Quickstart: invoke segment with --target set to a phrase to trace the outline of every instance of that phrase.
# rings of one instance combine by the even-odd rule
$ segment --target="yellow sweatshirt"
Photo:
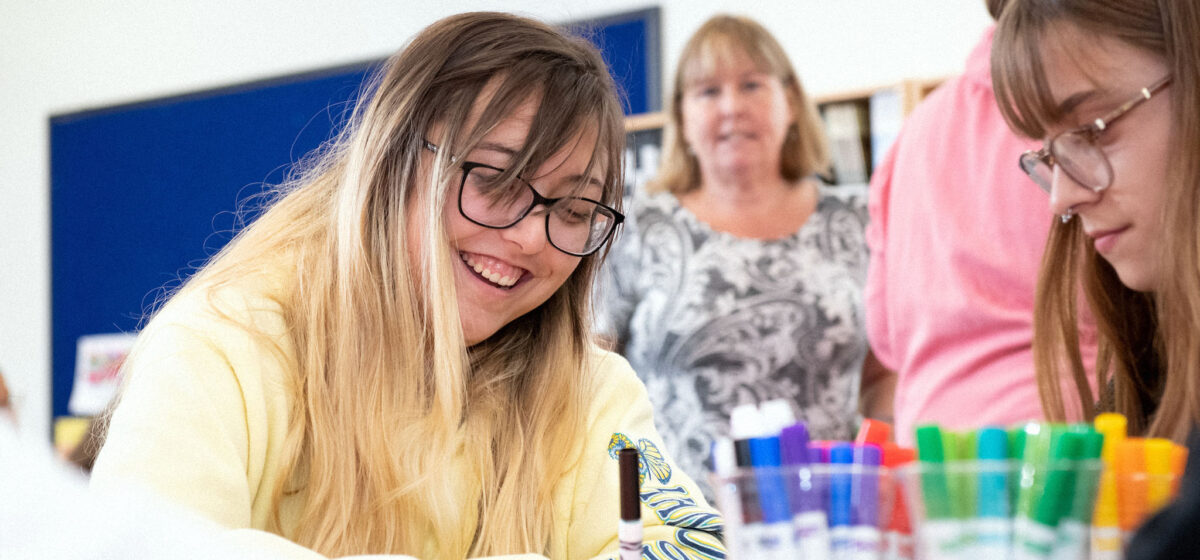
[[[229,540],[249,552],[260,551],[273,558],[316,558],[320,555],[264,531],[277,506],[270,496],[283,466],[280,445],[284,440],[291,402],[283,387],[285,355],[293,352],[280,308],[268,295],[271,281],[249,289],[225,288],[215,294],[189,293],[176,298],[143,330],[139,344],[141,356],[127,373],[126,386],[112,418],[105,445],[96,460],[91,487],[115,495],[132,483],[230,528]],[[724,548],[718,539],[723,521],[701,496],[692,480],[666,456],[652,420],[652,409],[644,387],[626,361],[618,355],[595,349],[596,387],[587,416],[583,459],[555,490],[555,523],[551,533],[551,554],[565,559],[616,558],[619,509],[616,450],[630,444],[639,448],[643,455],[642,514],[645,530],[643,558],[724,558]],[[293,527],[302,507],[297,496],[278,503],[283,527]],[[217,309],[240,322],[248,322],[278,342],[274,349],[218,315]]]

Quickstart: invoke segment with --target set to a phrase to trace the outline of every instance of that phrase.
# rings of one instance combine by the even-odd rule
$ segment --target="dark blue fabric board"
[[[287,166],[324,141],[358,93],[367,65],[332,71],[51,119],[51,190],[53,414],[65,416],[73,379],[76,340],[80,335],[136,330],[142,313],[163,286],[174,284],[228,241],[238,201],[282,180]]]
[[[377,60],[350,66],[146,102],[52,117],[50,121],[51,193],[51,276],[52,412],[55,417],[66,415],[74,374],[76,342],[81,335],[133,331],[163,288],[176,285],[229,240],[239,202],[282,180],[288,167],[325,140],[345,119],[365,77]],[[582,27],[603,52],[628,100],[627,112],[634,113],[659,109],[658,8],[568,25]]]

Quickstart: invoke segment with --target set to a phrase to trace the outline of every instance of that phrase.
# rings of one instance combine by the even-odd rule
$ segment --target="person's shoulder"
[[[865,212],[868,200],[869,186],[865,183],[830,185],[819,182],[820,202],[823,210],[832,212],[841,211]]]
[[[274,347],[287,339],[289,331],[286,319],[284,283],[277,270],[259,270],[228,281],[218,282],[205,278],[185,286],[168,300],[147,324],[140,335],[141,339],[168,338],[189,340],[227,350],[235,348],[244,351],[267,341]]]

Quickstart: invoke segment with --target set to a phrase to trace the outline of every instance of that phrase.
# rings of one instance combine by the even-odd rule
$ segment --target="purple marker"
[[[846,556],[847,559],[879,559],[883,534],[880,530],[880,466],[883,462],[883,450],[875,444],[854,445],[854,472],[851,489],[852,513],[851,519],[850,538],[852,545],[851,554]]]
[[[798,543],[804,559],[825,560],[829,558],[830,550],[830,539],[828,521],[822,502],[821,494],[823,486],[815,475],[810,463],[809,433],[806,426],[802,421],[782,429],[781,435],[781,445],[784,463],[788,477],[788,491],[790,498],[794,539]]]

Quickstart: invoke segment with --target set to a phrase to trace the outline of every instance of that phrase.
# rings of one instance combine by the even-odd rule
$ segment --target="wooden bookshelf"
[[[947,78],[906,79],[898,83],[849,90],[813,96],[812,101],[824,117],[832,109],[841,113],[832,131],[828,118],[825,123],[835,158],[834,180],[837,178],[837,162],[839,153],[844,156],[853,144],[847,144],[847,128],[854,128],[855,132],[849,133],[859,147],[852,150],[863,162],[850,173],[842,173],[852,177],[854,182],[865,182],[871,171],[874,152],[891,144],[887,137],[897,135],[901,121],[930,93]],[[665,112],[659,111],[628,116],[625,120],[625,127],[631,151],[626,153],[633,158],[626,163],[636,170],[635,182],[651,174],[654,170],[645,166],[656,166],[658,153],[645,154],[643,148],[648,144],[659,144],[662,140],[662,131],[668,120]],[[887,100],[888,106],[881,121],[882,130],[874,128],[870,117],[872,100]],[[853,127],[848,124],[847,107],[852,107],[857,116]]]

